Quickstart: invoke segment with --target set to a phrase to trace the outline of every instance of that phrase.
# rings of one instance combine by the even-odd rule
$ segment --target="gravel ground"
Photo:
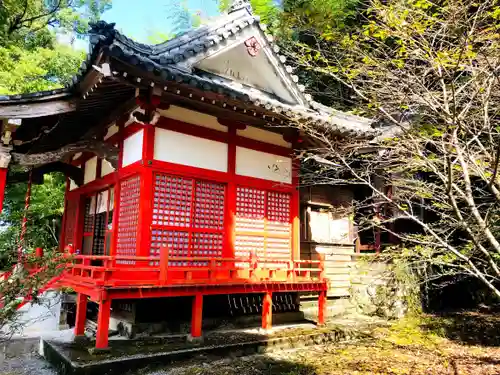
[[[38,355],[39,339],[15,339],[8,342],[9,343],[0,344],[0,375],[57,375],[56,373],[45,360]]]

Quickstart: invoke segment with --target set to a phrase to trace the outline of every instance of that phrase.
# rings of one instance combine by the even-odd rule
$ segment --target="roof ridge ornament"
[[[252,8],[251,4],[249,0],[232,0],[232,1],[229,7],[228,13],[232,13],[237,11],[241,9],[247,9],[248,13],[252,13]]]
[[[100,19],[99,21],[89,24],[89,28],[90,40],[91,44],[96,44],[100,41],[108,41],[115,37],[116,32],[115,28],[115,23],[109,23]]]

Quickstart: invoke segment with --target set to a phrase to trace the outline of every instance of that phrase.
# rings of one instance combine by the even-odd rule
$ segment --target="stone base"
[[[88,351],[90,355],[98,355],[107,354],[111,352],[111,350],[108,346],[107,348],[89,348]]]
[[[169,365],[176,362],[185,362],[203,356],[213,358],[234,358],[259,353],[263,354],[278,350],[297,348],[306,346],[337,342],[355,337],[358,333],[349,327],[333,326],[319,330],[312,328],[297,327],[284,331],[277,330],[269,335],[265,335],[243,331],[207,332],[203,338],[195,338],[189,337],[190,342],[186,342],[186,336],[176,338],[177,342],[171,337],[156,338],[157,342],[153,344],[150,339],[142,340],[110,340],[110,351],[89,349],[94,343],[80,346],[52,341],[42,341],[42,354],[58,370],[60,375],[122,375],[131,371],[151,367],[152,363],[160,368],[162,364]],[[200,339],[204,339],[204,343],[192,343]]]
[[[186,339],[188,343],[195,344],[201,344],[205,341],[204,340],[203,336],[198,337],[194,337],[190,335],[188,335]]]

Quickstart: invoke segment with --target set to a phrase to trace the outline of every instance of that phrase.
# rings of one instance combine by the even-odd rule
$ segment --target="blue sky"
[[[172,21],[169,17],[169,5],[179,3],[179,0],[113,0],[112,5],[112,9],[103,14],[102,19],[108,22],[116,22],[115,28],[119,30],[129,37],[137,41],[148,43],[148,36],[153,32],[160,32],[164,34],[171,32],[173,28]],[[217,16],[219,13],[217,0],[185,0],[190,11],[194,12],[201,11],[202,18]]]

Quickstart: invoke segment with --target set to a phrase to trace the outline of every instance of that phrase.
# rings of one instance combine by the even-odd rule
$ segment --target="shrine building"
[[[26,166],[31,183],[41,183],[45,173],[59,171],[68,176],[60,248],[72,254],[73,260],[54,285],[72,288],[77,294],[76,336],[84,334],[88,300],[98,303],[96,348],[107,348],[111,311],[137,311],[144,300],[148,309],[158,309],[163,300],[178,297],[191,298],[191,337],[201,337],[204,310],[214,308],[203,302],[215,296],[228,302],[229,308],[238,310],[233,297],[240,295],[258,304],[264,330],[271,327],[273,306],[285,305],[292,309],[297,308],[296,293],[315,293],[319,302],[318,323],[325,321],[327,290],[336,282],[327,278],[323,256],[301,256],[300,162],[294,152],[312,145],[296,124],[311,124],[332,137],[370,139],[379,133],[370,120],[336,111],[315,102],[302,85],[246,1],[234,1],[228,13],[196,29],[157,45],[136,43],[115,29],[115,25],[100,21],[90,31],[90,51],[70,87],[51,91],[0,97],[0,117],[3,121],[0,175],[0,192],[2,201],[9,165]],[[345,231],[352,234],[350,223]]]

